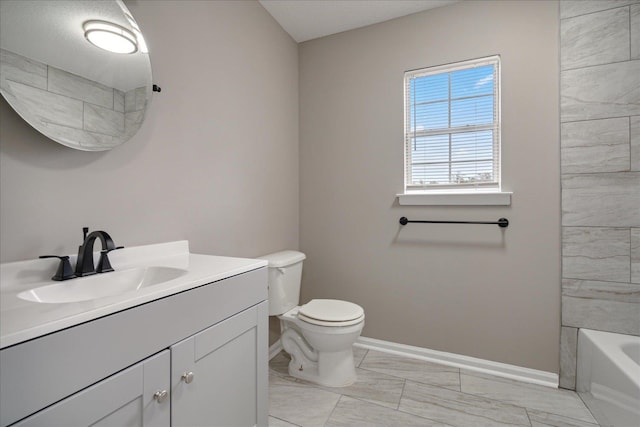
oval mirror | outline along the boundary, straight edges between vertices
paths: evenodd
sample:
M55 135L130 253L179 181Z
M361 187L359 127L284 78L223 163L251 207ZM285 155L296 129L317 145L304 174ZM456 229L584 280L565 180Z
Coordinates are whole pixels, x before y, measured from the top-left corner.
M142 124L152 91L151 67L147 47L137 24L121 0L74 0L70 1L12 0L0 0L0 92L17 113L33 127L51 139L68 147L88 151L108 150L129 140ZM100 43L101 37L114 38L121 43L120 49L130 53L115 53L96 46L91 42ZM114 29L107 29L106 24L115 24Z

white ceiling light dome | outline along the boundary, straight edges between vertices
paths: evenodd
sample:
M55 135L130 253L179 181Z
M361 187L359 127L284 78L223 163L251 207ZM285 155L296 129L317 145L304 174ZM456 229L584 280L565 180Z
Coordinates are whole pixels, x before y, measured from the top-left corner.
M116 24L104 21L94 20L84 22L83 26L85 38L94 45L100 48L114 53L131 54L137 51L138 47L135 35L130 31L123 27Z

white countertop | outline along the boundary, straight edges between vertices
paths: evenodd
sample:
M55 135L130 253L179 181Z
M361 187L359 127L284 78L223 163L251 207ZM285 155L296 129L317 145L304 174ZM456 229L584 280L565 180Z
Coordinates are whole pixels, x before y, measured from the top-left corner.
M80 302L64 303L42 303L23 300L17 296L20 292L51 284L65 283L51 280L59 261L55 259L39 259L19 262L0 264L0 348L6 347L151 301L266 266L266 260L190 254L187 240L167 243L127 248L109 253L109 257L114 270L119 271L134 268L152 266L172 267L186 270L185 274L175 279L163 283L118 295ZM75 256L71 256L72 266L75 265ZM76 278L69 281L81 281L86 278ZM95 252L95 261L96 265L99 252Z

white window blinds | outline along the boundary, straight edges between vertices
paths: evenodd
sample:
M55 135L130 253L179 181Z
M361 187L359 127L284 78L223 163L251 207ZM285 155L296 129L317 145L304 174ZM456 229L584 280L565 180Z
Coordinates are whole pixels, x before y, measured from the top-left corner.
M500 188L500 65L498 55L459 63L405 72L405 190L459 189L479 187Z

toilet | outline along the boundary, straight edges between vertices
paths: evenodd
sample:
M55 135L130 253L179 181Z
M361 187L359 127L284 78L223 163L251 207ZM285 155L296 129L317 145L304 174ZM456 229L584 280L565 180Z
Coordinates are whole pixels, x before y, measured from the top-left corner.
M352 347L364 327L364 310L358 305L350 302L332 299L315 299L299 307L299 300L303 260L307 257L299 251L287 250L259 257L268 261L269 303L269 316L278 316L281 322L281 342L284 349L291 357L288 369L291 376L329 387L343 387L355 383L356 375Z

